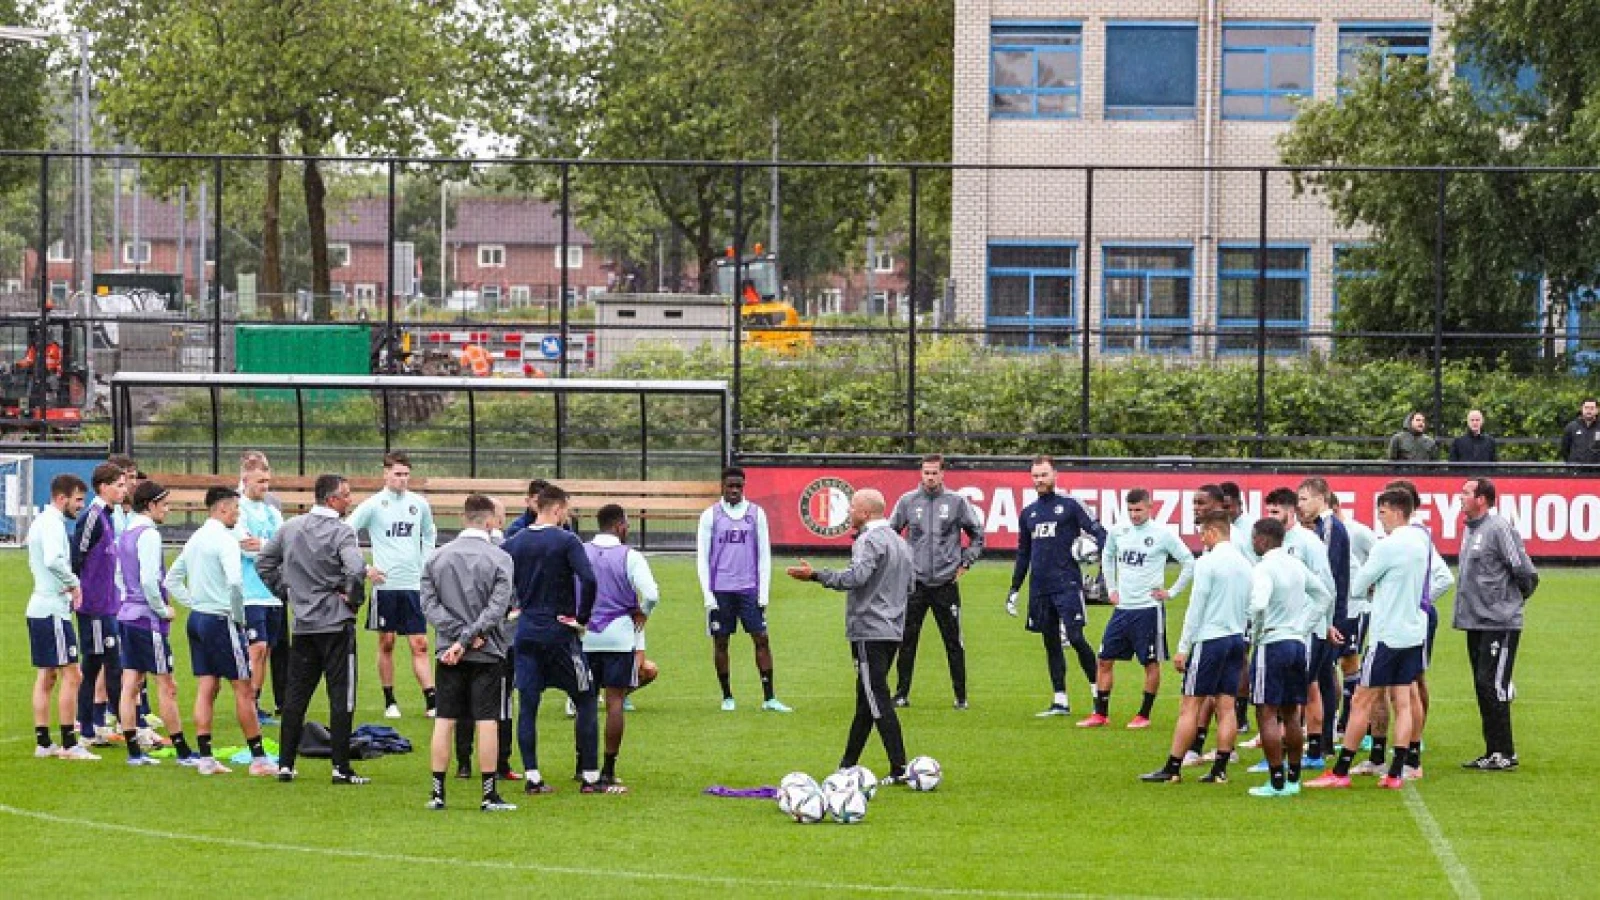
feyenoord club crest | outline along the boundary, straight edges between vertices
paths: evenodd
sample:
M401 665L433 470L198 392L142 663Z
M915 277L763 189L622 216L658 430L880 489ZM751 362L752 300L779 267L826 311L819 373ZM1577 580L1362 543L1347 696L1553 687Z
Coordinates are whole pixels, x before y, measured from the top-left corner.
M841 479L833 477L815 479L802 492L799 499L799 512L802 523L812 533L821 537L835 537L846 533L849 527L849 505L854 492L853 486Z
M410 515L416 515L418 511L416 505L412 505L407 508Z

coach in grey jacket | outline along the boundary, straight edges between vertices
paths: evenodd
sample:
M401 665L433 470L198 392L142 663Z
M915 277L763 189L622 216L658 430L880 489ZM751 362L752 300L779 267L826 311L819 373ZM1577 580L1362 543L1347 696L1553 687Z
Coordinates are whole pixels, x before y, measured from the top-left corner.
M1467 648L1472 668L1486 750L1481 757L1463 764L1465 768L1482 771L1511 771L1518 765L1513 736L1510 704L1515 695L1512 673L1523 624L1523 608L1538 586L1539 577L1516 530L1508 520L1492 511L1498 492L1488 477L1466 481L1460 494L1467 529L1461 543L1453 625L1466 633Z
M920 487L900 497L889 520L891 530L906 536L912 548L915 570L915 588L910 596L897 666L896 707L908 706L921 628L931 609L944 645L957 709L967 708L964 644L960 623L960 593L957 579L980 558L983 548L983 523L974 506L961 494L944 489L944 457L934 454L923 457ZM963 548L963 534L968 544Z
M257 569L265 584L291 607L296 635L291 650L288 693L281 720L279 781L292 781L296 775L294 767L307 708L319 681L326 680L330 709L330 733L334 784L365 784L369 780L355 774L349 764L349 744L356 693L356 645L354 621L361 599L365 563L355 531L342 520L351 503L350 485L341 475L325 474L318 477L314 487L315 504L310 512L286 522L258 554Z
M846 630L857 672L856 711L840 766L842 770L856 765L875 724L888 754L891 782L903 780L907 758L901 729L887 685L888 670L902 639L908 601L914 582L914 565L910 548L884 518L885 500L879 490L865 489L852 496L849 523L858 532L848 569L837 571L814 570L805 560L787 570L791 577L804 581L815 581L834 590L846 591Z

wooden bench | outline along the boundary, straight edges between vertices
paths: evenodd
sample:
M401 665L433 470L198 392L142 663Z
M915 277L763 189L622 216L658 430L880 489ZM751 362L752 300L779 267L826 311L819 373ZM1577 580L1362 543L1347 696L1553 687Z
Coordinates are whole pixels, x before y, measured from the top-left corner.
M573 479L559 482L571 497L572 510L590 522L600 507L613 503L623 506L637 529L643 523L681 523L697 521L702 512L720 498L720 483L713 481L609 481ZM442 531L457 528L466 496L479 492L499 499L505 504L508 520L521 514L526 506L527 481L511 479L480 479L413 476L410 489L427 497ZM187 519L205 515L204 495L212 486L237 487L237 476L153 473L149 477L170 491L171 513ZM314 504L314 476L274 476L271 492L282 506L285 517L303 514ZM356 503L383 489L382 477L349 477Z

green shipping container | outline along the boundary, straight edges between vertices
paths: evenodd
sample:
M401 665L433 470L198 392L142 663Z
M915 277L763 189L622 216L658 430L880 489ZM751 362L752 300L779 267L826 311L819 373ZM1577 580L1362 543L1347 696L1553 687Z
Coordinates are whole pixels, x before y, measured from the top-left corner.
M240 325L235 327L235 351L236 371L242 374L331 374L370 375L371 326L366 324L292 325ZM293 391L268 390L256 392L256 400L293 402ZM306 399L321 402L334 402L346 391L316 391L307 393Z

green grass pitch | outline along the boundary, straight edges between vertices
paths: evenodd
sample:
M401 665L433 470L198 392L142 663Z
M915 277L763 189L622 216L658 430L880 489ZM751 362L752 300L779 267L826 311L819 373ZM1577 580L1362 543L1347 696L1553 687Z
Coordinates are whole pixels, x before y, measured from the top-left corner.
M1467 773L1456 765L1482 751L1461 636L1443 625L1436 653L1424 781L1395 795L1363 779L1352 791L1269 801L1247 797L1249 750L1227 787L1144 785L1134 777L1163 761L1176 708L1178 678L1168 668L1150 731L1123 730L1138 698L1138 668L1119 665L1113 729L1084 733L1064 719L1034 719L1050 698L1041 648L1001 606L1010 562L981 563L963 582L972 709L954 712L941 648L931 620L925 632L912 708L901 713L910 751L940 759L947 781L935 794L887 791L859 826L792 824L770 802L702 797L707 785L771 785L792 769L823 775L835 767L854 702L839 594L779 577L770 612L779 696L795 708L793 715L764 714L748 641L734 643L737 713L721 713L692 562L680 556L653 559L665 596L648 636L662 679L636 697L618 770L634 791L625 797L581 796L564 776L572 759L571 725L550 693L540 720L544 767L559 793L529 799L509 786L520 810L500 816L476 812L476 782L452 780L449 812L425 812L429 722L409 671L401 667L402 730L422 752L367 762L368 788L333 788L325 761L306 760L292 786L235 774L207 779L173 765L130 771L119 748L105 748L98 764L31 759L30 670L22 607L31 583L21 553L0 552L0 592L8 612L0 627L0 867L7 897L156 895L686 897L940 896L953 897L1538 897L1600 894L1600 855L1594 852L1600 793L1586 764L1596 707L1589 656L1597 642L1594 572L1552 570L1531 605L1517 673L1516 721L1522 770L1503 775ZM363 636L357 722L382 723L372 641ZM180 705L193 704L185 642L179 640ZM241 741L225 705L218 714L218 746ZM1076 713L1087 713L1087 690L1074 666L1069 682ZM885 759L875 735L862 762L882 774ZM1093 606L1091 631L1098 635L1109 610ZM325 720L325 699L319 692L311 716Z

